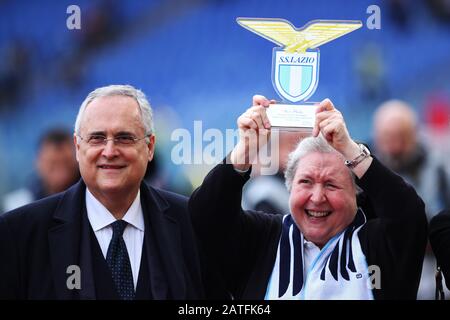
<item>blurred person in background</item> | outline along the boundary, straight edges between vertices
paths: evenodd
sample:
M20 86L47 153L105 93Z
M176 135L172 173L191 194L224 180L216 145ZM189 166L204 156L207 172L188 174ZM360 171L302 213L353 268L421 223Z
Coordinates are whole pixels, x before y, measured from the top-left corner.
M444 162L434 151L429 148L425 142L420 139L419 134L420 129L418 123L417 116L411 106L404 102L399 100L391 100L382 104L376 111L374 115L374 152L382 162L392 170L399 174L416 189L418 193L425 202L428 221L434 215L445 208L450 206L450 199L449 176L445 169Z
M0 45L0 55L2 58L2 64L0 64L0 111L4 110L9 111L8 109L17 104L23 97L23 92L27 87L30 76L33 70L32 63L32 55L34 48L28 43L22 39L14 38L7 45L3 52Z
M9 211L39 199L64 191L79 180L80 176L78 168L78 164L75 157L75 149L73 145L73 138L71 132L62 128L54 128L45 132L39 140L39 144L37 156L35 163L36 167L36 176L33 178L28 187L19 189L6 194L3 198L3 212Z
M280 131L278 133L279 137L278 160L278 172L273 175L261 175L259 171L260 169L258 165L253 166L252 171L252 178L246 184L243 189L243 194L242 207L246 210L253 210L276 214L284 214L289 213L289 193L285 185L284 174L289 154L293 151L300 140L306 134L298 131Z
M148 163L148 164L144 178L144 181L148 184L154 187L163 189L183 195L188 197L192 193L193 189L192 185L186 177L183 171L170 168L168 169L164 168L163 159L156 152L152 161Z
M411 106L401 100L391 100L382 104L376 111L374 115L374 152L383 164L400 175L413 186L424 201L428 220L446 207L450 207L450 200L449 178L444 166L444 162L425 142L420 139L419 132L420 128L418 122L417 115ZM434 275L436 262L429 246L425 256L420 286L418 294L418 299L433 299L435 287Z
M386 68L385 61L382 50L378 44L374 42L367 42L358 50L357 50L355 62L355 70L357 73L359 79L361 96L364 100L373 101L381 101L385 98L389 91L388 87L386 84Z

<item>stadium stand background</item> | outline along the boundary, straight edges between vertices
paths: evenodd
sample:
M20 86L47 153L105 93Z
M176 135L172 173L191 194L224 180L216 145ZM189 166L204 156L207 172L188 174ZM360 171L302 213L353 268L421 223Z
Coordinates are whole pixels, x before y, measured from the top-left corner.
M259 93L278 100L271 82L271 57L274 44L249 32L236 24L236 16L283 18L300 27L310 20L321 19L361 20L365 27L321 47L320 79L317 91L309 100L315 102L329 96L345 115L352 135L361 140L370 140L372 112L379 103L389 98L399 98L412 102L432 130L433 140L443 153L448 153L450 143L443 143L448 136L450 77L450 25L447 11L439 6L442 1L397 1L281 0L259 1L255 0L205 1L198 0L104 1L2 0L0 7L0 195L23 185L34 171L33 164L39 133L56 124L72 127L79 105L88 92L97 87L115 83L128 83L142 89L148 96L155 111L158 149L164 169L176 180L178 174L186 174L194 186L199 183L208 167L196 165L175 166L169 157L176 142L169 140L174 128L185 128L193 132L194 120L202 120L202 130L235 128L236 118L250 105L252 94ZM81 7L81 30L66 29L67 7L73 3ZM368 6L374 4L381 8L381 30L369 30L366 26Z

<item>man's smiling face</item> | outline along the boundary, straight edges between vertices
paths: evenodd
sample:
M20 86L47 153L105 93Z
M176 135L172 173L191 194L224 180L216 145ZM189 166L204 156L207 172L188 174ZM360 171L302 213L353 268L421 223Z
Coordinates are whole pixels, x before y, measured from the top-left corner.
M336 153L321 153L315 152L307 155L299 161L296 173L292 183L292 187L290 195L290 205L292 216L306 239L322 247L334 236L345 229L353 220L356 214L357 209L356 200L356 191L348 168L344 165L344 161L340 155Z
M110 96L95 98L86 108L80 127L80 135L84 140L76 139L76 153L83 179L90 191L96 196L126 195L137 191L144 176L148 162L152 160L154 149L154 136L150 137L149 143L144 139L145 131L141 119L140 109L137 103L133 98L125 96ZM130 135L141 140L131 145L117 145L111 140L104 145L95 146L89 145L88 140L93 134L103 135L109 139L124 135Z

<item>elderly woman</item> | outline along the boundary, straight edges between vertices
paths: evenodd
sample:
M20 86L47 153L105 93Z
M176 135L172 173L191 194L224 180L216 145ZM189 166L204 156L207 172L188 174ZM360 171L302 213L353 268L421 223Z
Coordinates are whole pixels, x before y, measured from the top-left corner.
M252 148L264 145L270 135L270 124L265 110L271 102L261 96L255 96L251 107L238 119L240 140L224 163L217 166L208 174L202 185L191 197L189 206L195 229L212 268L217 268L227 289L235 299L416 299L427 236L427 224L422 200L418 197L414 189L372 157L366 147L355 143L350 137L341 114L327 98L317 108L315 125L312 136L303 140L291 154L285 174L286 185L290 193L290 213L283 216L241 210L242 187L249 178L251 166L256 154ZM362 209L357 207L356 194L362 188L375 216L368 220Z

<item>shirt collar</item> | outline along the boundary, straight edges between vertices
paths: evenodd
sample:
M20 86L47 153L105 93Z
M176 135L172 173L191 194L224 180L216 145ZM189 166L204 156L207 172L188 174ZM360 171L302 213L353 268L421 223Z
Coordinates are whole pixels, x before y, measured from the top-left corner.
M307 240L304 237L303 244L306 249L318 249L320 252L320 248L312 242Z
M92 227L95 232L110 225L111 224L116 221L115 217L111 214L107 208L97 199L93 196L91 192L86 187L86 205L88 218ZM145 228L143 214L140 198L140 190L139 190L135 199L125 214L123 220L143 232Z

